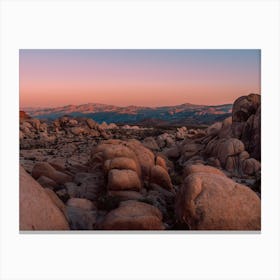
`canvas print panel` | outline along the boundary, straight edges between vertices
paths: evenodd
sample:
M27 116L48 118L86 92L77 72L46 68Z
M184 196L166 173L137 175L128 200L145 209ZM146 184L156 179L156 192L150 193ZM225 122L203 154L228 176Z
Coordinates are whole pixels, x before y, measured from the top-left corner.
M90 230L94 231L139 230L151 231L204 230L261 230L261 125L260 50L195 50L181 49L139 50L19 50L20 106L19 132L20 144L20 230Z

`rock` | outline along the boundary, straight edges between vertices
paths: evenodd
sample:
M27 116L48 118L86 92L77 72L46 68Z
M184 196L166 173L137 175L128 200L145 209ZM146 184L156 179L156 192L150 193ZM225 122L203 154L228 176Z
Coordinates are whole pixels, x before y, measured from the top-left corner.
M107 129L108 127L107 123L103 121L99 126L99 129L104 130L102 129Z
M49 161L48 162L51 166L55 168L56 170L64 172L66 169L65 160L61 158L55 158L53 159L52 159Z
M88 200L89 199L79 198L70 198L67 202L67 206L79 208L86 210L95 210L96 208L92 201Z
M160 166L166 170L168 173L168 168L166 162L166 161L162 156L158 155L157 155L155 159L155 164Z
M112 169L127 169L135 171L140 176L141 174L140 167L136 162L136 161L130 158L124 157L116 157L112 159L110 159L105 161L104 165L104 169L106 173L106 174Z
M37 179L41 176L45 176L51 179L56 182L56 183L61 184L68 182L69 182L72 180L71 176L68 175L62 172L58 171L52 167L49 163L45 162L39 162L35 164L33 168L32 173L33 178Z
M243 143L238 139L234 138L230 138L228 139L222 138L224 139L213 140L208 143L206 147L205 152L208 156L213 156L218 158L223 168L224 167L225 167L227 159L229 156L233 156L238 155L242 152L243 152L245 148Z
M40 176L37 181L38 181L38 182L42 187L46 188L55 189L53 188L57 187L58 184L53 180L45 176Z
M154 151L158 151L159 149L159 147L156 141L153 137L147 137L143 140L142 144L147 148Z
M126 141L112 139L103 142L93 149L91 156L91 165L95 168L102 167L108 182L107 187L108 190L125 190L140 191L145 184L146 188L150 183L156 183L167 189L172 189L173 187L167 170L170 168L170 164L165 160L163 155L159 155L155 156L152 151L143 146L139 141L133 139Z
M261 166L260 162L253 158L248 158L250 159L245 159L242 163L243 174L244 173L248 175L253 175L260 171L261 167Z
M151 205L142 202L134 201L125 201L120 203L120 206L116 209L113 210L106 215L105 219L101 225L101 229L106 230L163 230L164 226L162 222L162 215L160 211L155 207Z
M214 174L227 177L226 176L221 170L220 170L211 166L204 165L200 164L196 164L192 165L186 165L183 171L184 177L185 177L191 174L196 173L205 173Z
M61 200L53 190L46 188L45 191L49 197L50 197L53 202L62 212L66 217L66 207L62 200Z
M244 123L240 138L243 143L250 154L250 156L255 158L256 159L260 160L261 156L261 107L260 105L255 114L250 116L248 120Z
M107 127L107 129L118 129L118 126L114 123L110 123Z
M68 122L68 126L69 126L73 127L78 125L78 121L74 119L70 119Z
M178 221L187 225L190 230L260 230L261 226L261 205L259 197L253 191L247 187L236 183L232 180L223 175L208 173L193 173L185 178L183 185L177 194L176 199L175 210Z
M47 132L48 125L45 123L41 123L39 129L41 132Z
M24 137L24 133L21 131L19 131L19 138L21 141Z
M193 142L188 140L185 144L183 142L183 145L181 149L181 153L182 155L180 159L180 163L181 161L182 163L188 160L199 153L204 147L205 146L201 144L193 143Z
M221 138L231 138L233 137L232 132L232 117L230 117L226 118L222 123L222 126L219 132L218 133L218 137Z
M217 158L213 157L211 157L207 159L207 164L214 167L219 168L221 168L221 166L220 162Z
M24 121L25 120L30 119L30 117L25 111L21 111L19 112L20 118L20 122Z
M246 151L244 151L240 153L239 156L239 161L241 162L245 160L250 158L250 156L248 152Z
M89 128L92 129L98 129L99 127L98 123L96 122L92 119L86 119L86 122Z
M180 157L180 152L178 147L177 146L173 146L169 148L164 150L162 153L167 157L171 159L175 159L179 157Z
M80 187L76 184L72 182L68 182L64 184L65 187L69 196L69 198L81 197L80 196Z
M173 186L171 180L167 171L162 167L158 165L156 165L151 168L151 173L150 182L153 183L154 183L168 190L173 190Z
M175 195L174 192L172 192L163 188L160 186L156 184L150 184L151 190L153 190L161 194L165 197L170 198L174 198Z
M85 130L84 128L80 127L72 127L70 130L73 135L78 136L82 134L84 134Z
M110 142L107 143L103 144L102 144L93 149L92 155L92 159L94 159L94 156L100 152L101 154L101 159L104 161L110 159L112 159L118 157L123 157L135 159L136 157L135 153L128 147L124 145L120 144L110 144Z
M186 137L188 132L186 127L180 127L182 128L177 128L177 130L175 136L178 140L182 140L186 138L184 137Z
M33 118L31 119L29 119L28 122L32 125L34 129L39 130L40 128L40 120Z
M261 153L261 100L260 95L256 94L249 94L251 95L241 97L236 100L233 105L232 116L232 130L233 136L241 140L244 144L247 151L249 152L250 156L260 161Z
M167 147L171 147L174 143L174 141L172 137L167 133L164 133L160 135L157 138L157 142L159 147L162 148Z
M143 199L144 197L143 195L138 192L134 191L108 191L108 196L116 197L119 198L120 201L132 200L136 200Z
M95 226L96 222L97 215L96 211L90 211L75 207L71 207L69 205L66 209L67 213L67 217L69 221L70 227L73 230L93 230Z
M222 165L225 165L226 161L229 156L232 156L237 155L244 151L244 145L240 140L233 138L231 138L225 141L222 141L219 143L218 152L217 156L220 161Z
M222 123L221 122L217 122L208 127L206 131L207 131L207 135L215 136L218 135L218 134L222 127Z
M102 173L96 171L95 173L91 173L81 172L76 174L74 178L74 181L78 187L77 189L73 188L73 184L71 189L74 193L76 190L76 197L83 198L85 198L93 201L97 199L101 191L102 192L104 188L104 178Z
M57 191L56 192L57 195L62 202L63 200L63 203L66 203L69 198L69 195L66 189L62 188L64 189L61 189Z
M136 140L129 140L127 143L128 147L133 151L136 156L136 160L138 161L141 168L141 171L143 180L147 179L149 176L150 169L155 163L155 157L152 151L151 151L142 145L141 142L140 142Z
M69 228L68 222L63 214L59 209L41 186L20 166L20 230L68 230Z
M250 94L247 96L242 96L240 97L234 102L232 112L232 118L233 122L242 122L247 121L249 117L255 113L260 105L261 101L261 98L259 94Z
M66 154L72 154L77 150L77 146L73 143L68 143L64 145L63 146L61 150L63 152Z
M140 190L141 186L141 183L138 176L136 172L132 170L124 170L112 169L109 171L108 178L108 184L107 186L109 190Z

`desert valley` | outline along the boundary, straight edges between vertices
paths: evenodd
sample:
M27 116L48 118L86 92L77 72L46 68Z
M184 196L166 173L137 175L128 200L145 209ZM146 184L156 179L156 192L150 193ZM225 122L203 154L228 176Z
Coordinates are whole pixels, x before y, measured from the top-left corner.
M134 106L120 107L92 103L80 106L65 106L54 108L24 108L20 113L20 230L261 230L261 99L259 94L250 94L238 98L230 104L215 106L203 106L187 104L176 106L151 108Z

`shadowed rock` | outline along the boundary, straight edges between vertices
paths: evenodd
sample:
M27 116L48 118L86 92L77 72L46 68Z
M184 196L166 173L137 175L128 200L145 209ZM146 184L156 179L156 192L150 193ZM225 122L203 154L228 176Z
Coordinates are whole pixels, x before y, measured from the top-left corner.
M39 162L35 164L33 168L32 173L33 178L37 179L41 176L45 176L51 179L57 183L61 184L72 181L72 177L62 172L58 171L48 163L46 162Z
M162 215L160 211L155 207L151 205L142 202L134 201L125 201L121 202L119 207L113 210L106 215L105 219L101 225L101 229L108 230L163 230L164 226L162 222Z
M249 94L251 95L241 97L236 100L233 105L232 116L232 129L234 137L241 139L244 144L247 151L249 152L250 156L260 161L261 153L261 99L260 95L256 94Z
M20 166L20 230L68 230L69 228L68 223L64 215L61 210L57 207L53 201L41 186Z

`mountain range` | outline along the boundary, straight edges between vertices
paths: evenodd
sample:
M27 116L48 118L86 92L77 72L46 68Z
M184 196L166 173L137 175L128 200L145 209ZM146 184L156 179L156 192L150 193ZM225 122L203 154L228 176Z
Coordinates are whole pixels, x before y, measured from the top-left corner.
M232 109L232 104L215 105L211 106L205 105L196 105L188 103L173 106L153 107L129 106L123 107L94 103L86 103L88 104L76 105L70 105L53 108L20 108L29 115L41 119L47 119L52 120L60 117L66 115L77 117L84 117L91 118L100 123L104 121L107 123L155 125L201 125L203 124L208 125L214 122L222 120L231 115Z

